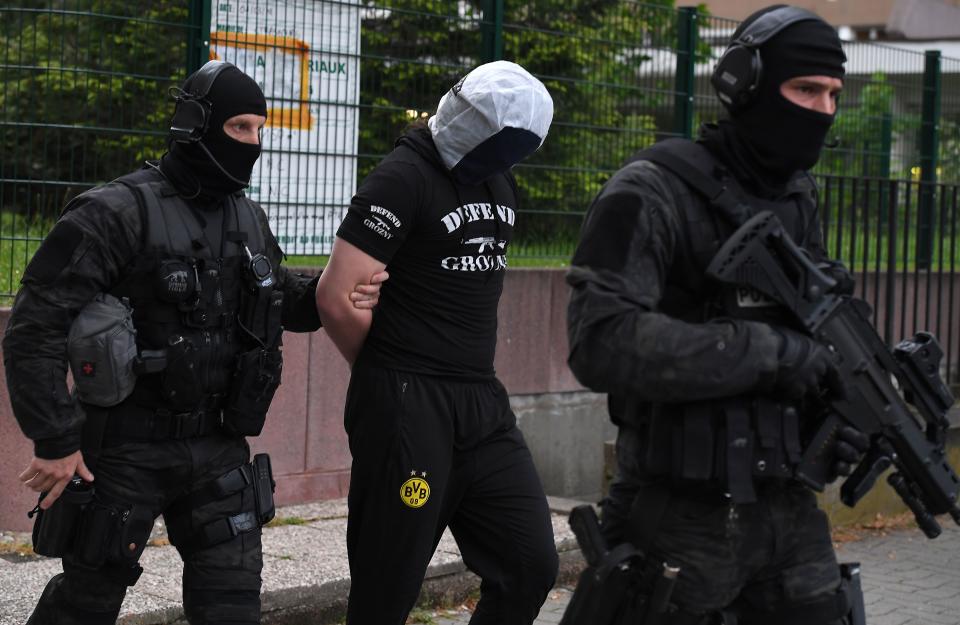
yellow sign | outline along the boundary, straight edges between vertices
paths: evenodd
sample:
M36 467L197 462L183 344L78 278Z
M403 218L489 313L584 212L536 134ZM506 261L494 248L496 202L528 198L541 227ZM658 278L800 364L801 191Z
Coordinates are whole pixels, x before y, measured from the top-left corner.
M301 130L311 130L314 121L309 108L310 47L304 42L296 38L261 34L229 33L213 32L210 37L210 60L222 60L217 48L234 48L231 61L257 76L259 72L249 70L265 65L267 58L282 69L263 73L262 78L272 77L277 84L261 85L268 98L282 100L286 105L268 109L266 127L280 127Z
M430 495L430 488L425 478L421 477L411 477L402 484L400 492L401 499L405 505L414 508L420 508L426 503Z

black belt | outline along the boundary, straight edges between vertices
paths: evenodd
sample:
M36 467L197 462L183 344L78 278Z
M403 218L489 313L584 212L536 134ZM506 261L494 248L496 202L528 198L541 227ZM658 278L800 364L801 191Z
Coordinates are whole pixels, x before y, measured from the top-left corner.
M108 446L138 441L180 440L208 435L220 430L222 425L222 412L218 409L197 410L186 412L175 412L164 409L152 409L134 405L127 405L119 408L108 410L107 420L103 438L103 446Z

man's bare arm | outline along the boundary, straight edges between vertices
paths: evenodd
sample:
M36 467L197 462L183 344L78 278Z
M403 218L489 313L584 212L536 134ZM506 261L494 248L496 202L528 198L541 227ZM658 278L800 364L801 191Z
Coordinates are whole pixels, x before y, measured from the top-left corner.
M316 290L317 308L324 328L348 363L353 364L365 340L372 321L373 310L357 308L353 300L360 285L375 284L387 265L339 237L335 241L328 264L322 273Z

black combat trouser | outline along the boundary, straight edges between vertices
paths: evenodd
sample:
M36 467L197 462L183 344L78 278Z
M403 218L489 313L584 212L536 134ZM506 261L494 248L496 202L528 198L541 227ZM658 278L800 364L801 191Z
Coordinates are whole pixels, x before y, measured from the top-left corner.
M123 579L136 564L141 548L158 516L164 514L170 542L178 548L183 559L183 604L188 621L193 625L247 625L260 623L260 596L262 560L260 530L238 535L227 542L193 552L183 549L206 523L253 509L249 489L196 507L182 505L190 491L248 462L249 448L244 438L216 434L187 440L121 444L101 450L94 470L96 498L101 503L130 509L129 523L142 527L133 558L112 557L103 567L94 570L76 565L70 556L63 558L64 572L54 577L48 583L28 625L107 625L115 622L127 589Z
M445 528L449 525L467 567L481 577L481 595L470 624L475 625L526 625L532 623L554 582L558 566L549 509L529 451L517 426L504 388L498 381L464 382L373 367L359 363L353 369L344 417L353 459L349 503L347 542L352 582L346 619L349 625L402 625L416 600L429 562Z
M841 578L825 513L818 509L814 494L797 482L761 483L756 504L734 504L723 493L714 489L680 488L643 474L638 463L643 449L637 430L621 427L617 441L618 473L607 498L602 503L602 530L609 545L629 541L639 545L657 561L682 568L671 599L681 610L676 623L715 623L713 615L725 611L738 615L738 625L766 625L781 621L771 615L789 614L810 625L830 625L842 623L841 617L822 618L838 601ZM814 616L803 618L805 611Z

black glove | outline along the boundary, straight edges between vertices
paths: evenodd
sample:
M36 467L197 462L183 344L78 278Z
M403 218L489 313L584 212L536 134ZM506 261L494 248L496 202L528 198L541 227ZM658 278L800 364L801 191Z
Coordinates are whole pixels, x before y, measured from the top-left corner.
M860 462L870 446L870 437L851 426L845 425L838 431L834 449L835 455L831 471L832 477L827 481L832 482L840 476L849 476L854 466Z
M836 367L833 354L825 347L806 335L781 327L773 327L780 336L781 340L778 352L778 366L773 387L774 394L782 395L785 399L799 400L810 394L820 394L822 390L827 389L838 397L845 395L841 378Z
M818 264L816 267L838 283L829 292L839 295L853 295L855 288L855 281L849 270L840 261L827 261Z

